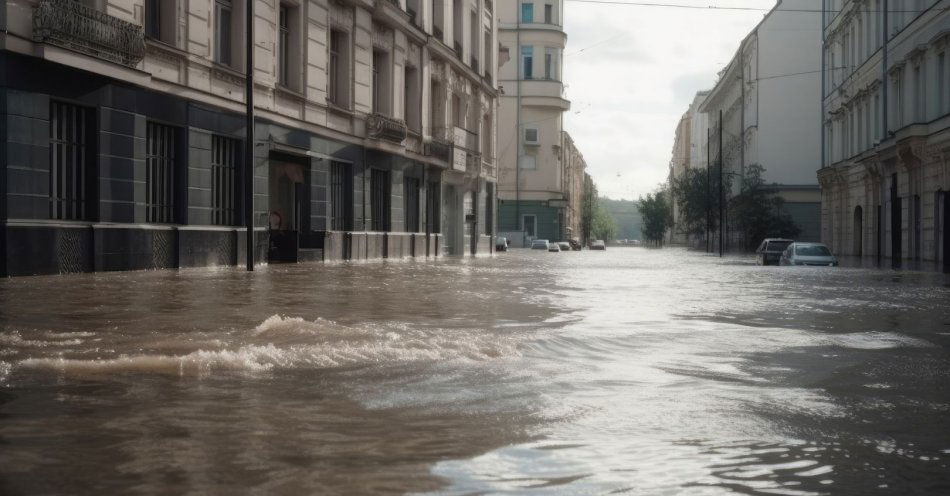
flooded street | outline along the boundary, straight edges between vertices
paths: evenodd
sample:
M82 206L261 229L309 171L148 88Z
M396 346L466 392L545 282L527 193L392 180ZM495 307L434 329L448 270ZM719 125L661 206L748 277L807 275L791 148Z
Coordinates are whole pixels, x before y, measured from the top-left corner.
M272 265L250 274L237 268L94 274L0 280L0 494L232 494L357 494L380 493L486 494L949 494L950 486L950 277L939 273L846 268L756 267L751 258L720 258L675 249L610 248L607 252L551 253L521 250L482 259L326 265Z

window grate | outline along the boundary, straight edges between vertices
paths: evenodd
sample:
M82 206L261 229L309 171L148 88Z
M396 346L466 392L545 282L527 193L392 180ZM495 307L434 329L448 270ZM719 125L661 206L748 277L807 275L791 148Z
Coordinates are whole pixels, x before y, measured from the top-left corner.
M173 210L175 151L176 142L175 138L176 130L171 127L154 123L148 123L146 141L146 222L169 223L173 222Z
M331 162L330 171L331 229L337 231L348 231L353 229L353 179L352 174L348 165L340 162Z
M50 218L66 220L87 220L87 191L88 183L90 143L92 132L91 118L92 111L86 108L59 102L50 102L50 182L49 186L50 208Z
M212 161L211 165L212 177L212 222L216 225L235 225L235 199L236 193L235 180L239 150L238 140L219 136L212 136Z
M420 179L406 177L404 181L405 217L406 232L418 232L420 227L420 191L421 183Z
M374 231L387 232L391 229L390 219L391 207L391 199L390 172L381 170L374 169L371 171L372 213L372 228Z
M427 232L432 233L440 233L440 184L437 182L429 182L427 186L426 199L426 218Z

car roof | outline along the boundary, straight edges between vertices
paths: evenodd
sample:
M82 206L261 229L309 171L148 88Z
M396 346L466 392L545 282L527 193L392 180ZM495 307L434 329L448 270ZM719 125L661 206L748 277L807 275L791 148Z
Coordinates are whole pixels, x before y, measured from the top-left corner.
M762 241L767 242L781 241L784 242L794 242L794 240L785 238L766 238Z
M815 242L795 242L794 245L799 246L822 246L827 248L827 245L823 243Z

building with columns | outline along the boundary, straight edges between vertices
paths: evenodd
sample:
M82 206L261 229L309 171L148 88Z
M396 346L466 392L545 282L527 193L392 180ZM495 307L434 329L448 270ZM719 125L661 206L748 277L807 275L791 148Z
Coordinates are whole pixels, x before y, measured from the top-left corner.
M246 60L246 0L0 0L0 273L10 275L236 264L245 260L245 204L252 202L256 262L387 258L489 253L494 230L497 30L492 0L254 0L253 68L256 121L253 143L247 143L244 116ZM248 167L253 178L251 198L243 193ZM253 163L244 163L245 147L253 147Z
M500 57L499 77L500 103L498 126L499 199L498 232L511 240L512 246L522 246L531 239L565 240L572 236L579 237L568 223L570 195L565 164L562 115L571 105L564 95L562 60L567 37L563 29L563 0L505 0L498 4Z
M820 166L821 133L819 129L820 109L817 99L820 94L820 38L806 34L817 30L821 19L819 0L779 0L763 19L742 41L735 55L721 73L718 81L699 108L708 118L712 166L721 159L727 184L731 180L732 189L725 192L726 200L738 193L747 165L758 164L765 169L763 177L771 192L784 200L784 209L801 231L797 239L804 241L818 241L820 236L820 191L815 172ZM742 240L727 212L724 220L726 249L757 243L759 240ZM718 247L718 233L712 235ZM720 157L720 130L722 135Z
M823 166L818 175L822 188L822 238L837 254L861 257L877 262L937 264L950 271L950 194L950 19L950 0L824 0L823 31Z

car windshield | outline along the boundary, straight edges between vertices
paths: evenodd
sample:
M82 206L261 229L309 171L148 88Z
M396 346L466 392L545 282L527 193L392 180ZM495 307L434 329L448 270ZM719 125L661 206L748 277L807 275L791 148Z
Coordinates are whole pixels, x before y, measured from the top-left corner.
M801 246L796 246L795 250L795 254L799 256L826 257L831 255L831 253L827 247L819 245L805 245Z
M781 252L785 250L792 242L786 241L770 241L767 246L766 251L773 252Z

